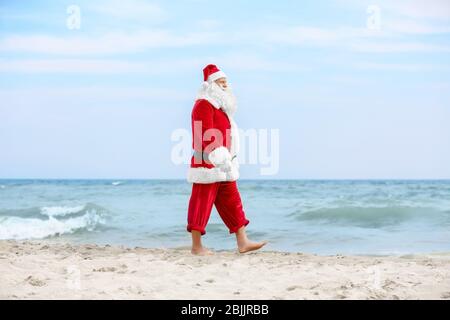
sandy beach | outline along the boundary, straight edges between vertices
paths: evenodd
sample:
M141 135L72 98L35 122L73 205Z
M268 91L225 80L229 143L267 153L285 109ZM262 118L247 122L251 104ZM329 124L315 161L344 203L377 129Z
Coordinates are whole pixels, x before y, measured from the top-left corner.
M320 256L308 254L263 251L244 254L227 251L218 251L212 256L192 256L187 248L169 249L131 248L110 246L55 244L43 241L0 241L0 299L7 299L450 299L450 254L417 255L380 257L352 256Z

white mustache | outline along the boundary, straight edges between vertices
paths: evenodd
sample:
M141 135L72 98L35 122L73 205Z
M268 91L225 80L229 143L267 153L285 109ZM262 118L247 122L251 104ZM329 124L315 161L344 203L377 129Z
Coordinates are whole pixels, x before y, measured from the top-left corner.
M235 113L237 109L236 98L233 93L230 85L227 85L227 88L224 88L215 82L208 82L210 83L205 82L200 89L197 98L205 98L211 102L215 107L223 109L230 117Z

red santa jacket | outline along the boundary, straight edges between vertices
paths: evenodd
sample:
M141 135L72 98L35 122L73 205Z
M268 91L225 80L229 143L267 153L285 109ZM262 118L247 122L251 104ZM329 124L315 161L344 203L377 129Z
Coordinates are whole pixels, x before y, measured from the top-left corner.
M211 103L206 97L196 100L191 114L192 134L193 139L192 144L194 153L191 159L191 164L188 170L188 181L192 183L212 183L222 181L233 181L239 179L239 165L237 159L237 154L233 154L235 149L232 145L237 143L232 139L236 139L236 127L232 118L219 107L215 103Z

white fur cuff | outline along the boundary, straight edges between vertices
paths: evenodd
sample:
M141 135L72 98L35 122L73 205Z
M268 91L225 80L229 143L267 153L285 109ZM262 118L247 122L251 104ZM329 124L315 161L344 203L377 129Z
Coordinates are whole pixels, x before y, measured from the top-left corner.
M208 160L215 166L220 166L224 164L228 161L231 161L231 155L229 151L226 147L222 146L213 150L208 156Z
M188 170L187 181L191 183L198 183L205 184L218 182L225 181L236 181L239 177L239 170L233 166L231 171L227 172L222 171L220 168L215 168L195 167L197 168L190 167Z

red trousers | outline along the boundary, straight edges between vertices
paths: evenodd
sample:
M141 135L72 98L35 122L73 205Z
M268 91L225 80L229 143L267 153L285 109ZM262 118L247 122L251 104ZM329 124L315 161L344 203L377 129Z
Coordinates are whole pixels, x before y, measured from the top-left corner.
M213 204L214 204L219 214L231 233L235 232L241 227L249 224L249 220L246 219L236 181L225 181L206 184L193 183L191 195L188 208L187 231L197 230L203 235L206 233L205 228L210 216Z

